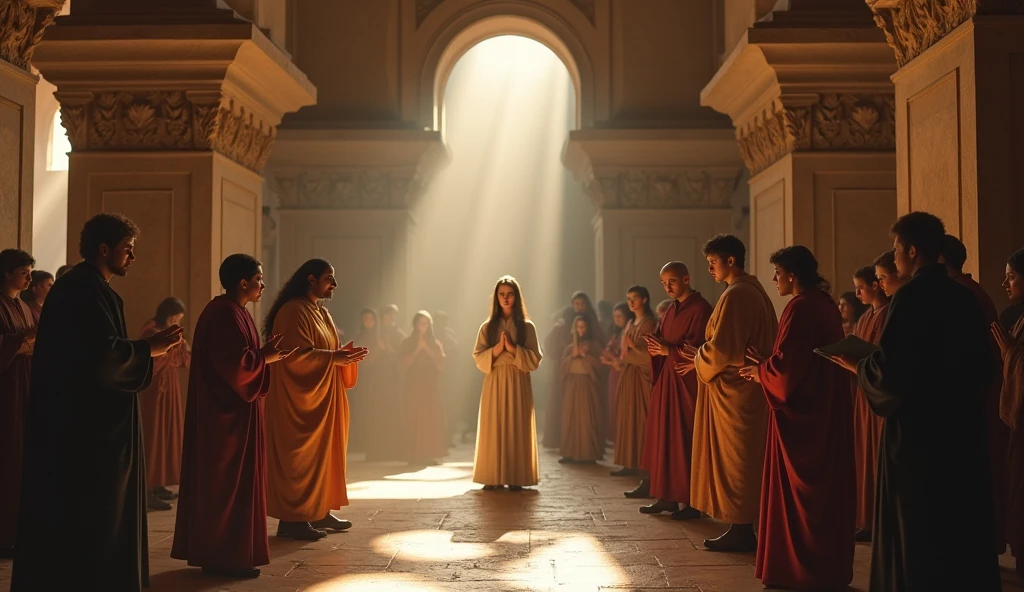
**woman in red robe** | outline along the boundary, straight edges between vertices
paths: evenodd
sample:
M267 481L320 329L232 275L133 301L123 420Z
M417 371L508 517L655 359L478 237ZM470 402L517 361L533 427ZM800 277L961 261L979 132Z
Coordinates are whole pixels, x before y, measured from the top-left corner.
M622 339L626 325L636 317L625 301L616 304L612 313L612 325L609 338L600 358L601 363L608 368L607 394L606 433L609 440L614 440L616 436L618 397L618 389L623 367L622 354Z
M205 574L243 578L258 577L261 571L255 567L269 563L265 478L266 466L263 412L265 396L270 386L268 364L281 360L291 353L278 350L279 335L260 348L258 329L245 305L259 301L264 287L260 262L248 255L231 255L220 265L220 280L227 293L212 300L201 313L196 326L185 416L180 494L171 557L202 567Z
M420 310L413 316L413 332L401 344L398 351L399 361L404 374L404 385L400 410L403 420L405 442L411 464L437 465L437 461L447 456L449 433L445 425L445 408L440 389L441 371L445 362L445 353L440 341L435 338L432 318L428 312Z
M769 258L775 269L774 281L781 296L794 295L782 314L773 353L761 361L758 352L747 352L759 364L741 369L741 376L761 383L770 409L761 497L755 574L766 586L800 590L838 589L846 587L853 579L855 490L850 380L843 368L814 353L814 349L843 340L842 319L823 279L818 274L818 264L810 250L800 245L780 249Z
M54 282L54 276L48 272L41 270L33 270L31 273L31 280L28 288L21 292L21 299L28 305L34 319L34 324L38 324L44 302Z
M152 510L168 510L172 507L166 502L178 496L166 487L179 484L181 462L182 434L184 427L184 406L180 387L179 369L188 367L191 348L183 339L182 346L172 350L165 355L154 359L153 378L149 388L139 394L139 400L145 450L147 481L147 507ZM144 325L141 338L146 339L172 326L180 326L185 314L185 304L178 298L168 297L158 305L155 316Z

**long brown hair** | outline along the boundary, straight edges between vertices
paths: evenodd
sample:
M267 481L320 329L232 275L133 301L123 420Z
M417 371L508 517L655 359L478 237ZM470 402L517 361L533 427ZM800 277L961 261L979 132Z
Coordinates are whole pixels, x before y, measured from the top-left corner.
M488 344L492 347L497 344L500 335L499 324L503 316L502 309L498 297L498 291L503 284L513 287L515 298L512 309L512 319L516 328L516 339L518 346L526 345L526 320L529 318L519 282L514 277L506 275L498 279L493 290L491 311L487 324L487 334Z

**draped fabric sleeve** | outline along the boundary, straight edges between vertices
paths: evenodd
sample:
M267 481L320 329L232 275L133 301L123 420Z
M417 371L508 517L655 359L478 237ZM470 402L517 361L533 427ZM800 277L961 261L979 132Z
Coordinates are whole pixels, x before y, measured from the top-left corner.
M359 367L359 362L353 363L340 367L339 371L342 378L342 383L346 389L351 389L355 387L358 381Z
M908 398L915 391L914 370L925 367L925 361L921 359L923 349L917 336L918 330L929 319L919 319L914 307L901 306L902 291L897 291L889 305L888 316L879 341L880 349L858 363L858 383L874 413L883 418L891 417L906 403Z
M1017 322L1012 332L1013 344L1003 359L1003 381L999 404L1000 404L999 413L1003 422L1013 430L1018 429L1024 422L1021 417L1022 410L1024 410L1024 315Z
M473 354L474 360L477 367L480 371L486 374L490 373L493 367L493 355L491 351L491 347L488 343L487 338L487 321L479 329L476 343Z
M783 313L774 349L771 355L759 365L759 377L769 405L775 410L795 402L791 398L801 393L801 384L818 356L813 351L815 347L814 340L815 327L821 320L813 318L813 308L805 305L798 297L790 301Z
M120 311L109 307L111 290L98 279L85 285L90 294L83 293L70 300L71 317L81 322L82 331L77 337L81 351L87 358L83 367L92 369L97 383L106 389L127 393L136 393L148 387L152 379L153 361L149 344L143 340L134 341L118 337L122 328L120 321Z
M9 326L5 319L6 315L0 314L0 374L6 371L15 358L19 350L22 346L25 340L25 335L24 331L17 331L14 326ZM4 304L0 302L0 307Z
M336 370L336 355L334 350L317 347L331 342L330 335L323 335L313 317L307 302L302 299L293 299L282 306L275 319L273 333L284 335L279 347L285 350L298 349L295 353L279 363L279 368L274 368L275 372L282 371L286 373L289 385L294 386L297 392L319 392L324 382L328 380Z
M741 285L727 289L720 299L714 334L706 342L699 346L694 364L698 379L705 384L710 383L720 374L730 367L739 367L746 364L747 337L749 333L748 327L753 320L746 311L757 311L762 308L760 303L745 297L747 286Z
M243 401L252 402L269 389L269 372L259 343L249 338L250 325L243 316L249 313L243 309L235 310L228 309L211 319L211 327L206 333L210 341L208 349L211 364L219 377L223 379Z
M633 347L623 348L623 358L627 363L643 367L649 367L651 364L651 357L644 341L644 337L654 331L656 324L655 320L651 317L647 317L638 325L632 325L633 329L632 337L633 343Z
M517 346L513 358L515 366L525 372L531 372L537 369L541 361L542 355L538 341L536 328L531 321L526 321L525 325L526 331L526 338L523 345Z

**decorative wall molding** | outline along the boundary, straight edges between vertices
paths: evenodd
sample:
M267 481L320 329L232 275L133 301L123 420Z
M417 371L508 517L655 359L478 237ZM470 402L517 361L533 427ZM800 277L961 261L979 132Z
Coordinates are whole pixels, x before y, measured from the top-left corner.
M406 209L411 207L415 201L426 189L426 183L416 171L415 167L397 168L362 168L328 169L275 173L272 180L280 209Z
M595 24L596 14L596 0L571 0L574 5L588 18L592 25Z
M65 0L0 0L0 58L27 71L30 70L30 62L36 46L41 40L46 29L63 7Z
M598 172L583 186L597 208L606 209L689 209L730 208L731 197L738 184L742 171L737 168L733 174L713 173L703 170L681 169L656 169L650 170L630 168L623 170Z
M444 0L416 0L416 23L417 29L424 21Z
M254 171L262 170L274 139L275 128L255 116L251 111L218 92L162 91L56 92L55 96L61 102L61 118L74 151L125 150L213 150Z
M858 151L895 151L895 97L893 93L868 94L819 94L817 100L788 105L776 100L760 115L737 129L736 135L742 157L752 174L757 174L789 153L803 151L853 150Z
M959 26L976 15L985 14L1024 14L1024 0L864 0L874 15L875 22L884 32L889 44L893 49L899 66L904 66Z

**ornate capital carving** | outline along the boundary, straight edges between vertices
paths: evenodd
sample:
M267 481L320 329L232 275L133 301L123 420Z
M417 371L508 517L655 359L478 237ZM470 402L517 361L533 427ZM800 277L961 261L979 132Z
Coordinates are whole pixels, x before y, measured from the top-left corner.
M426 188L426 184L420 179L414 166L399 169L371 168L314 170L291 173L282 172L275 175L273 181L280 209L405 209L410 207Z
M738 129L736 134L742 156L751 174L757 174L787 154L800 151L852 150L857 151L882 151L895 149L895 99L892 93L872 94L821 94L817 101L795 105L780 104L777 100L762 114Z
M1024 0L864 0L874 15L875 22L884 32L889 44L893 49L900 68L908 63L962 24L977 14L1024 14Z
M62 8L65 0L0 0L0 58L23 69L28 70L34 49L41 39L46 29L53 21L57 14Z
M257 118L251 111L218 92L161 91L58 92L54 94L61 103L61 118L74 151L120 150L214 150L254 171L261 170L270 151L276 128Z
M585 184L585 189L597 208L608 209L686 209L729 208L732 194L736 189L741 170L736 170L734 174L711 173L707 171L683 169L663 170L628 169L597 174Z

